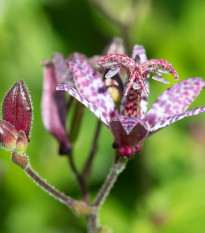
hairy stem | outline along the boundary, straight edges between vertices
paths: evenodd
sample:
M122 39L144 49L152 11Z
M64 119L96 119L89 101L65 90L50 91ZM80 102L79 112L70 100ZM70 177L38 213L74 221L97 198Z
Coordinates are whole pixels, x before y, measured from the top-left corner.
M125 166L126 166L127 160L117 155L113 166L110 171L105 181L97 195L94 202L93 206L98 210L105 200L118 177L120 173L124 170ZM98 232L101 228L98 223L98 211L95 212L95 213L91 215L87 218L88 226L88 232L91 233Z
M114 165L111 169L109 174L108 175L97 196L94 202L94 207L95 205L98 209L100 207L108 195L110 191L113 186L113 185L117 179L119 175L124 169L127 161L123 158L121 157L117 157L115 161Z
M88 227L87 225L88 229L88 233L94 233L98 231L99 227L97 221L97 214L93 215L91 215L87 217L87 221Z
M87 161L86 161L82 172L82 176L84 180L85 180L89 177L91 169L92 164L96 150L97 150L97 144L100 132L101 126L102 125L100 121L98 121L95 134L94 136L92 145L89 156L88 155Z
M73 204L75 201L71 198L60 192L46 182L46 181L39 177L39 175L29 166L27 166L24 170L31 179L33 180L44 190L59 201L66 205L70 208L72 209Z

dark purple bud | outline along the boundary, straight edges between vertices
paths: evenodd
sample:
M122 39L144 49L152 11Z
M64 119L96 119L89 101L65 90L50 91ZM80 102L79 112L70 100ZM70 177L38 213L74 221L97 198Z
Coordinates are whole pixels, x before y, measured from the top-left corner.
M17 131L15 130L14 126L7 122L8 121L0 120L0 144L7 149L11 149L10 150L15 148L16 146L17 135Z
M68 139L68 137L66 131L66 116L67 110L65 94L64 92L57 92L56 89L58 82L56 78L54 70L54 66L52 62L46 62L46 61L42 63L45 66L44 73L43 91L42 96L42 103L41 108L43 124L47 131L51 134L59 141L60 145L60 154L68 154L70 153L71 145Z
M29 134L31 126L32 116L32 108L30 96L28 91L23 81L19 79L15 84L8 92L5 97L3 103L2 111L3 117L3 119L13 125L18 132L21 130L25 132L25 134L29 139Z

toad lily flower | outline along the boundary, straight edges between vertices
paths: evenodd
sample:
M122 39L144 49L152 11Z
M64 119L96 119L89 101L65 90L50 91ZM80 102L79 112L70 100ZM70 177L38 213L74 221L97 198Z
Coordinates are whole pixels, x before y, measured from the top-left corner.
M205 86L205 82L200 78L191 78L178 83L173 86L162 93L147 113L147 99L148 95L143 92L142 89L148 92L149 86L149 72L160 74L168 70L174 74L175 78L178 77L176 72L169 63L163 60L147 60L144 48L142 46L136 45L133 52L132 60L124 56L120 56L129 60L134 67L134 60L136 57L138 61L138 65L135 64L136 72L138 72L137 77L128 77L128 86L127 96L124 96L121 102L121 109L119 113L114 102L107 90L103 81L87 62L83 59L75 60L75 62L70 62L69 65L75 82L76 90L65 84L61 84L57 86L57 90L65 91L82 103L94 113L111 131L115 139L113 146L119 149L119 154L123 156L132 157L134 152L139 152L141 149L141 144L144 139L163 128L185 117L195 115L205 111L205 107L200 107L192 110L186 111L188 107ZM114 65L115 67L122 63L117 63L109 60L112 55L103 59L106 63L106 67ZM140 85L140 88L134 88L132 82L138 81ZM135 69L132 67L130 68L127 62L125 68L128 70L128 76L130 76L130 72L129 69ZM99 64L105 64L102 59Z
M147 78L149 73L154 73L158 75L159 76L153 76L155 80L166 84L170 83L162 77L161 73L173 73L174 76L176 80L178 79L178 75L169 62L166 61L161 59L152 59L147 61L147 60L143 62L142 61L139 54L136 54L136 55L133 60L125 55L119 54L111 54L107 56L106 56L99 61L98 66L102 66L108 68L110 68L110 71L106 74L105 78L110 78L120 71L121 67L122 68L126 69L128 76L128 83L127 87L125 91L125 95L127 95L132 86L134 89L138 89L142 88L143 91L147 94L148 94L148 90L145 85L144 82L146 78Z

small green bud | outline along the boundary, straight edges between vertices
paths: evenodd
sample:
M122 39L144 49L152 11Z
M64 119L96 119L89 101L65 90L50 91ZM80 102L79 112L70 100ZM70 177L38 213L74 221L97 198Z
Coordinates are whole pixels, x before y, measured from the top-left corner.
M18 135L16 143L16 150L20 155L21 153L21 155L25 153L28 145L28 141L27 137L24 132L24 130L23 132L22 130L18 132Z

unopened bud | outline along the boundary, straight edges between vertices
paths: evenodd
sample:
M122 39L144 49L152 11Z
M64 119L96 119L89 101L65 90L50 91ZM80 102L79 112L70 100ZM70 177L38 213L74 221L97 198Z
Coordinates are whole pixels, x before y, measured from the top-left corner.
M16 150L20 155L21 153L21 155L25 153L28 145L28 140L24 132L25 131L20 131L19 130L17 139L16 144Z
M24 131L26 136L29 137L30 127L31 129L32 112L32 108L30 96L28 91L23 81L19 79L15 84L8 92L5 97L3 103L2 111L3 115L3 119L13 125L18 132L21 130Z
M13 163L19 166L24 169L29 165L29 159L28 157L24 155L20 155L18 152L14 151L12 151L12 155L11 159Z
M7 122L8 121L0 120L0 144L4 147L9 150L14 149L16 146L17 132L14 127L14 126Z

